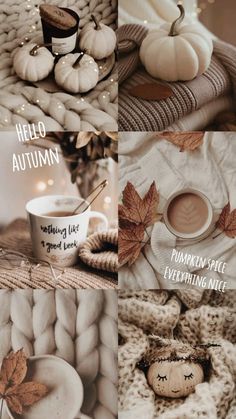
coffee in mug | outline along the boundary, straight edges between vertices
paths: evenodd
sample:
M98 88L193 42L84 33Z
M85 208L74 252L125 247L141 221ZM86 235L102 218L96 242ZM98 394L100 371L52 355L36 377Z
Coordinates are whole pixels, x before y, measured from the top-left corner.
M49 195L36 198L28 202L26 206L26 210L28 214L33 251L34 255L38 260L42 260L58 266L65 267L71 266L76 264L78 257L78 249L81 243L85 241L87 236L90 218L98 218L102 220L103 224L103 229L107 231L108 225L108 221L104 214L96 211L91 211L90 204L81 198L59 195ZM84 212L74 214L73 211L82 203L84 203L83 208L88 207Z
M209 228L211 227L213 219L213 210L209 200L203 193L197 190L188 188L190 189L185 189L174 194L168 199L164 212L164 221L169 230L178 237L183 238L192 238L192 239L204 237L209 233Z
M66 211L53 211L45 214L41 214L44 216L51 217L65 217L75 215L77 215L72 212Z

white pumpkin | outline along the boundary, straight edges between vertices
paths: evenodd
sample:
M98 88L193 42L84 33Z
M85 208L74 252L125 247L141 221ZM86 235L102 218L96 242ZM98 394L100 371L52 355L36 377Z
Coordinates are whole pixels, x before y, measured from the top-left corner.
M191 80L205 72L209 67L213 50L213 44L212 40L202 33L201 28L196 24L181 25L185 15L184 8L178 4L181 13L180 17L171 25L167 23L162 26L157 30L151 31L143 41L140 50L140 58L146 70L152 76L167 81L184 81Z
M167 360L154 362L150 367L148 371L147 379L149 384L157 395L171 398L175 398L184 397L194 392L196 385L203 382L204 378L203 368L202 368L201 364L184 360L173 361Z
M86 54L80 53L75 54L69 54L61 58L58 62L55 67L55 79L58 85L62 87L65 90L72 93L84 93L90 90L95 87L98 82L99 76L99 70L97 64L92 57Z
M114 52L116 45L116 35L112 28L104 24L97 22L96 17L92 16L94 22L86 25L82 30L80 34L80 46L81 50L89 54L94 58L98 60L104 59L109 56Z
M54 65L54 57L46 47L35 44L26 44L18 50L14 57L13 62L13 66L16 73L21 79L26 80L32 82L36 82L43 79L47 77L52 70Z

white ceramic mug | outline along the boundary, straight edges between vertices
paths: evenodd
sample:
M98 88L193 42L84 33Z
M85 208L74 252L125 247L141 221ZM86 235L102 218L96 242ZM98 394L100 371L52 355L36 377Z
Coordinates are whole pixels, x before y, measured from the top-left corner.
M213 229L214 217L214 211L209 199L201 191L191 188L186 188L176 192L169 197L166 204L164 209L163 214L164 221L168 229L177 237L183 239L191 239L195 240L202 239L208 236ZM171 203L176 197L183 194L187 194L188 193L195 194L201 198L205 203L207 207L208 212L208 216L206 221L200 229L195 232L189 233L185 233L177 231L170 223L168 217L168 210Z
M36 198L28 202L26 206L26 210L29 218L32 244L34 256L38 259L46 261L57 266L66 267L75 265L78 257L78 249L81 243L84 242L87 236L89 222L91 218L100 218L103 222L103 230L108 230L108 221L105 215L96 211L91 211L90 206L83 212L74 215L61 217L45 215L49 213L58 211L73 212L79 204L83 202L88 205L90 204L80 198L71 196L55 195L49 195Z

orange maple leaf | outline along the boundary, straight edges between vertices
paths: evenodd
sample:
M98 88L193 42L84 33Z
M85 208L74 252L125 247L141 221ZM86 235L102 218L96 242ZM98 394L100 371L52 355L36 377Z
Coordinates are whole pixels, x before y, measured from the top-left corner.
M31 381L22 383L27 373L27 359L22 349L16 352L12 352L3 360L0 373L0 399L5 400L10 410L14 413L21 415L25 406L29 406L33 404L38 401L47 394L48 391L46 385Z
M236 209L234 209L231 213L230 210L230 203L228 203L223 209L218 220L216 224L216 227L223 231L227 236L231 238L235 238L236 236Z
M152 183L146 195L142 199L140 196L132 184L133 183L128 182L123 192L123 205L119 205L119 219L129 221L133 223L138 224L142 223L146 227L150 226L156 221L157 215L157 208L159 201L159 195L156 188L155 182Z

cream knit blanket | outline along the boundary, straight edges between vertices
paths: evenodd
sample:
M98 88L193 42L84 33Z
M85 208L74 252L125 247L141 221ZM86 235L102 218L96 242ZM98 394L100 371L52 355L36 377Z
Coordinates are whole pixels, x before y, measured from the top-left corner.
M193 152L186 152L180 153L178 148L164 139L158 139L151 133L121 133L119 145L119 160L120 194L129 180L142 196L147 192L151 184L155 180L160 196L158 211L162 213L167 200L172 193L188 187L200 190L209 198L214 210L216 220L223 207L230 201L231 209L236 208L236 172L234 158L236 151L236 137L234 133L205 133L203 145ZM156 222L151 231L151 245L146 245L136 262L129 269L126 265L119 271L119 282L121 288L144 289L153 289L160 288L167 289L186 287L186 283L174 282L170 279L164 279L164 273L167 266L183 272L188 271L195 274L222 280L227 282L227 288L236 288L235 274L236 270L235 252L236 248L236 239L232 239L223 234L213 239L215 233L198 242L177 239L162 222ZM196 256L221 260L228 264L224 274L216 272L209 273L206 268L189 267L170 260L173 249Z
M16 351L22 347L28 356L36 355L53 354L64 359L76 369L83 382L85 396L82 408L82 412L94 419L115 419L117 412L117 360L117 296L115 291L75 290L59 290L55 291L35 290L0 290L0 363L10 350Z
M0 71L0 129L5 130L13 127L18 123L24 124L41 122L45 124L47 131L71 130L76 131L92 131L96 130L117 131L118 93L117 74L116 70L106 79L102 81L89 93L83 96L68 94L64 92L54 93L49 93L26 82L20 80L16 75L12 66L12 59L22 40L27 37L32 41L42 42L42 30L38 7L39 2L35 0L26 1L18 0L0 0L0 52L1 56ZM80 15L80 29L89 21L92 13L103 23L116 28L117 10L117 0L52 0L47 3L74 9Z
M236 341L235 337L236 323L236 292L232 291L225 294L206 291L202 295L197 291L186 290L182 292L155 291L119 291L119 300L118 304L120 341L119 354L119 419L133 419L137 418L154 419L234 419L236 415L236 394L235 390L236 370ZM136 363L142 359L149 347L148 335L153 334L172 340L176 339L192 345L197 344L215 343L220 344L221 348L211 348L207 350L210 357L210 363L203 383L196 386L195 392L185 398L175 399L168 399L155 395L147 383L144 372L137 368Z

